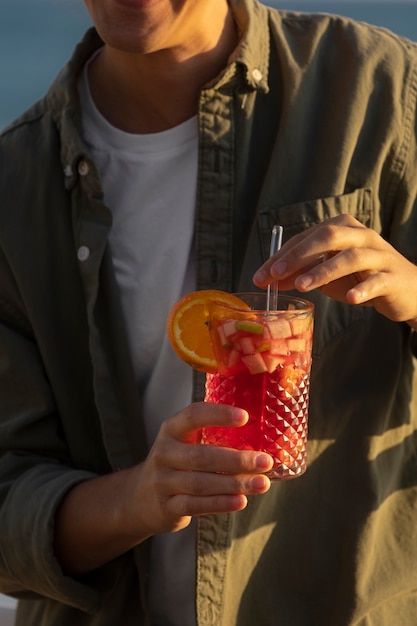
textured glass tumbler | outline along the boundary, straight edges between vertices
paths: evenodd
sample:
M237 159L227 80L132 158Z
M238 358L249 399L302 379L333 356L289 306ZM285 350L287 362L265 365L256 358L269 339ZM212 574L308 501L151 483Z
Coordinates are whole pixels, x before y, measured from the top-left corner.
M249 421L245 426L238 428L211 427L203 429L202 442L213 445L268 452L274 458L274 467L268 474L272 481L298 477L306 471L306 456L309 392L314 306L307 300L282 295L278 296L278 311L265 311L265 294L237 294L251 309L235 309L219 304L214 305L210 313L210 333L219 371L207 375L205 401L236 406L249 411Z

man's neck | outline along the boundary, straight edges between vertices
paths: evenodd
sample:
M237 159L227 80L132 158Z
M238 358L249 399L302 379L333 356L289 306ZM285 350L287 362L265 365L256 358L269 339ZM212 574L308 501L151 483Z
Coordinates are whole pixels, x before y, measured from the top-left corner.
M197 113L199 95L202 87L218 75L225 66L228 58L237 44L237 35L233 18L229 12L215 45L211 48L190 54L179 49L168 49L141 55L131 55L105 46L102 52L91 65L89 77L92 94L97 106L105 118L113 125L128 132L137 133L148 133L159 132L175 126L187 120Z

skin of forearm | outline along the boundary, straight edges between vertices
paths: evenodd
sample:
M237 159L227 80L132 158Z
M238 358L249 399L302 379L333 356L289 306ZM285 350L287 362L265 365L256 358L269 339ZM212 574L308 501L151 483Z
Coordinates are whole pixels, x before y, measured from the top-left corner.
M127 512L131 506L134 490L131 486L136 483L138 468L132 468L86 481L75 486L66 494L57 511L55 519L54 547L56 556L64 572L70 575L80 575L91 571L123 554L149 537L149 531L140 528L140 521L134 532L130 532L127 526Z

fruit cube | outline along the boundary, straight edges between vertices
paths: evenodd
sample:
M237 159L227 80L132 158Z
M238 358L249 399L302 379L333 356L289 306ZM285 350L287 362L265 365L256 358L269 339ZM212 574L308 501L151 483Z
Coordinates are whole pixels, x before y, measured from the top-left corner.
M270 334L273 339L284 339L292 336L293 334L291 326L288 320L284 319L279 319L268 322L267 326Z
M244 332L251 333L259 335L263 335L264 331L264 327L262 323L252 321L248 321L236 321L236 329Z
M304 338L294 337L296 338L292 338L288 339L288 349L292 352L301 352L305 351L306 347L306 342Z
M271 349L270 351L272 355L288 355L289 351L287 340L283 339L279 339L274 341L271 345Z
M292 335L299 335L309 331L311 322L311 318L305 316L303 317L296 317L290 320L292 331Z
M239 363L241 356L241 355L237 350L233 349L227 354L227 362L224 364L229 368L234 368Z
M224 325L217 327L217 329L221 346L224 348L230 347L230 342L224 330Z
M254 342L251 337L248 337L244 336L246 337L241 337L238 343L239 345L239 349L245 354L251 354L255 353L256 350Z
M254 340L255 347L257 352L265 352L269 350L270 350L271 346L270 341L265 341L262 337L262 339L258 341Z
M263 355L263 359L268 372L270 374L274 372L278 367L284 364L285 364L285 358L282 356L278 356L280 355L275 356L271 354L266 354L268 355Z
M242 361L245 365L251 374L258 374L268 372L267 367L263 358L260 353L255 353L257 354L253 354L247 355L242 357Z
M219 325L219 329L221 328L223 333L225 337L229 337L236 333L237 331L237 327L236 329L237 324L236 320L230 319L231 320L226 320L220 327Z

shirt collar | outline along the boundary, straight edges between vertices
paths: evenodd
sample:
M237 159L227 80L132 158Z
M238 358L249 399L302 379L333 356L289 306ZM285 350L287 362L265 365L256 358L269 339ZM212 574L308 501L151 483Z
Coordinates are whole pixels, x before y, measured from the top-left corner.
M233 13L238 29L240 41L230 60L244 68L244 78L249 88L265 92L269 91L268 82L270 47L270 35L268 25L268 8L256 0L229 0L230 7Z
M49 108L62 136L61 155L66 175L66 185L71 188L74 183L78 163L86 157L86 148L81 138L81 111L78 92L78 81L86 61L104 44L95 29L91 27L76 48L70 60L63 68L52 85L46 97ZM218 84L236 74L232 68L244 70L239 72L249 89L258 90L265 92L269 90L268 83L270 36L268 26L268 8L256 0L229 0L239 33L239 44L229 59L229 65Z

